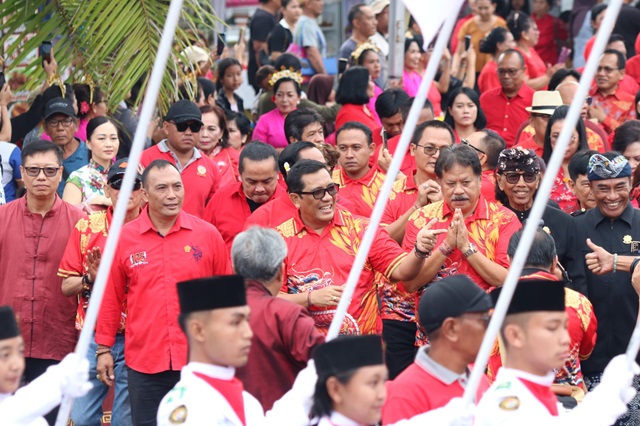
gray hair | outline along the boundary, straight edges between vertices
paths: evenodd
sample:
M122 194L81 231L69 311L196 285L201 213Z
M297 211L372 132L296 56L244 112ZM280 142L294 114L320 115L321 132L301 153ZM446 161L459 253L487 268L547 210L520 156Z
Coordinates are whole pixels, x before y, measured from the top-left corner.
M287 247L285 241L278 232L273 229L259 227L255 226L237 235L234 240L232 245L231 254L233 266L235 273L242 276L246 279L250 279L264 282L268 282L274 279L280 271L283 262L287 255Z

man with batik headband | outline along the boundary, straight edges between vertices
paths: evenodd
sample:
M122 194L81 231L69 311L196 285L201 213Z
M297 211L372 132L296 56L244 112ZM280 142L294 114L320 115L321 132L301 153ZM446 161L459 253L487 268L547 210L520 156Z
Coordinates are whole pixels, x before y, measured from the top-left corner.
M592 194L596 202L596 207L575 218L579 250L585 255L585 268L589 298L593 305L598 322L598 339L591 357L582 363L583 373L588 390L596 389L606 365L612 358L626 350L638 316L638 295L632 286L630 273L638 263L636 259L640 252L640 212L629 203L631 184L631 168L626 158L617 152L608 152L603 154L594 154L589 160L588 177ZM637 425L640 421L640 398L636 397L629 411L616 425ZM640 380L637 376L634 381L635 388L640 390Z
M505 348L504 365L499 371L495 381L479 402L475 417L475 426L516 425L538 425L543 423L547 425L587 424L591 426L610 425L627 410L626 405L636 393L631 384L634 373L640 373L638 365L633 362L633 372L628 370L626 356L620 355L610 362L602 378L602 386L586 395L583 403L569 413L559 416L562 409L550 387L555 377L554 370L562 366L569 352L570 338L567 327L568 319L565 310L565 291L563 282L531 279L518 281L500 332ZM490 293L494 303L500 298L502 287Z
M243 384L235 376L235 369L244 366L247 362L253 335L249 322L250 309L247 304L244 278L237 275L231 275L198 279L177 283L177 291L180 302L180 314L178 320L182 331L186 334L189 346L189 363L182 368L180 380L163 398L157 414L157 424L161 426L178 424L198 426L206 424L243 426L264 425L277 425L308 426L308 415L315 378L315 369L313 365L301 373L290 391L274 404L274 409L269 412L265 418L262 407L256 399L243 389Z
M518 147L503 150L499 155L496 177L496 194L498 201L515 213L522 224L526 221L530 213L541 179L539 160L534 150ZM559 265L556 269L560 272L566 271L571 282L570 287L586 295L586 284L582 259L575 240L576 231L574 222L572 217L560 210L550 206L546 206L543 216L544 225L543 229L554 237L556 245Z

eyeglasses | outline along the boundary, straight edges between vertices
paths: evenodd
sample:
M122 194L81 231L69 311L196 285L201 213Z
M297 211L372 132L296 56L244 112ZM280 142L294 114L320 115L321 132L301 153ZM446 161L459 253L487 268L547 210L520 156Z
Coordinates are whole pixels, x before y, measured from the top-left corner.
M60 167L23 167L25 171L28 176L35 177L39 176L40 172L42 171L46 177L53 177L57 174L60 169Z
M65 127L69 127L74 123L74 119L72 118L65 118L67 119L57 120L50 120L46 121L47 126L56 127L60 124L62 124L64 128Z
M461 143L462 143L467 146L471 148L477 152L486 155L486 153L482 150L470 144L467 140L463 139L461 139Z
M620 68L615 68L604 66L600 66L597 68L597 72L601 72L603 71L607 74L609 74L615 71L618 71L619 69Z
M301 191L297 194L304 195L312 195L314 199L319 200L323 199L326 193L333 197L338 193L338 187L334 184L327 186L329 187L317 189L313 191Z
M200 132L200 131L202 127L202 123L196 122L184 122L178 123L172 122L175 126L178 132L182 133L186 131L188 127L192 132L196 133Z
M438 151L440 151L448 147L442 147L438 148L434 146L430 145L424 145L416 144L417 147L421 147L426 155L433 155Z
M108 185L115 190L120 190L122 185L123 180L124 179L120 178L119 179L115 179L112 181L108 181ZM134 182L133 190L139 190L141 187L141 181L136 179L135 184Z
M525 172L523 173L511 172L508 173L501 173L509 184L515 184L519 182L521 177L523 178L525 183L532 183L536 181L539 172Z
M498 68L497 71L498 75L502 76L509 75L510 77L514 77L524 68L512 68L506 69Z

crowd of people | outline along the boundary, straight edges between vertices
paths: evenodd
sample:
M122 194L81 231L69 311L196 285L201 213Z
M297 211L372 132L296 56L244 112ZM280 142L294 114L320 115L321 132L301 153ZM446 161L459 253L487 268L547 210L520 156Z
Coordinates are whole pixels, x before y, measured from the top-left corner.
M61 395L76 396L70 419L76 426L100 426L106 407L112 425L203 424L217 418L220 424L336 425L469 424L540 424L559 416L593 425L640 425L640 381L623 356L638 318L640 286L640 80L635 53L640 38L628 19L640 11L626 4L602 56L555 182L506 317L471 407L460 403L491 315L581 78L578 57L588 58L594 40L566 56L577 35L562 18L551 15L554 1L469 0L441 59L433 56L413 18L408 23L402 76L392 76L389 65L389 0L354 5L347 16L349 36L338 51L346 69L333 76L318 18L323 12L323 0L262 0L250 22L247 58L243 41L217 58L201 40L182 55L190 78L181 82L169 110L149 127L138 171L122 229L86 362L72 354L84 321L121 188L138 119L131 99L109 112L101 88L92 84L69 84L62 81L54 56L43 64L48 77L26 106L12 103L13 78L1 89L0 284L0 424L54 424ZM340 330L341 338L324 342L428 62L439 61L439 71L429 91ZM607 6L597 4L585 19L597 32ZM240 97L244 69L256 93L255 100Z

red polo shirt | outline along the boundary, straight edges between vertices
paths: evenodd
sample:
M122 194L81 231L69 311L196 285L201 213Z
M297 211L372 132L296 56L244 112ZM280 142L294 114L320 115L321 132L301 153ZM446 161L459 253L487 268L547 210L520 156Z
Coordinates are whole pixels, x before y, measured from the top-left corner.
M114 259L110 277L104 296L98 319L95 339L98 344L113 346L120 321L121 307L128 288L128 315L125 336L125 364L137 372L152 374L170 370L179 371L187 362L187 340L177 321L180 310L176 287L177 282L216 275L222 275L231 273L229 257L220 234L212 225L182 211L172 229L163 238L154 227L145 208L138 218L124 225Z
M486 170L482 172L481 188L481 192L484 198L488 201L493 203L497 203L495 195L495 174L494 170Z
M636 83L640 84L640 55L637 55L628 59L626 63L625 72L625 76L627 75L634 79Z
M523 83L519 91L512 99L508 99L500 86L483 93L480 98L481 107L485 114L487 119L487 124L486 128L493 130L500 134L505 140L507 148L513 147L519 126L530 116L525 108L531 106L534 91Z
M218 153L210 157L218 167L220 182L219 187L234 183L239 181L239 174L238 170L239 158L239 151L231 147L227 147L221 149Z
M242 188L242 183L238 182L221 188L213 197L207 206L202 219L212 224L218 229L224 240L228 250L230 252L233 241L236 235L240 233L244 229L246 221L252 213ZM274 194L270 197L269 201L283 194L283 189L277 185Z
M333 170L333 181L340 187L340 195L353 203L354 207L351 213L369 218L370 217L379 192L385 180L385 174L379 171L377 167L371 167L369 171L360 179L352 179L345 173L343 169Z
M282 292L291 294L304 293L331 285L345 285L364 233L369 221L363 218L355 218L352 214L336 205L334 218L320 235L304 224L299 213L276 228L284 238L288 248L288 254L285 261L286 281L283 285ZM377 298L377 285L373 273L378 272L389 278L395 269L407 255L384 229L380 228L377 233L341 328L340 334L379 334L382 330ZM322 308L313 306L310 311L317 327L323 334L327 332L334 315L335 307Z
M492 89L500 87L500 83L497 74L497 64L493 59L485 64L480 73L478 77L478 87L481 94Z
M185 191L183 210L200 218L203 214L206 205L218 188L220 179L218 173L218 168L211 158L204 155L198 150L194 148L194 155L190 162L185 166L179 165L177 158L174 153L169 150L165 139L158 144L143 151L140 162L146 168L152 161L160 159L169 161L173 164L177 166L181 174Z
M606 115L605 119L601 123L608 133L612 132L624 122L634 119L635 103L635 97L618 88L613 94L606 96L602 96L596 87L591 93L594 104L599 105L604 111Z
M0 279L0 305L9 305L14 309L24 342L24 357L59 360L74 350L77 339L77 332L74 325L77 305L77 300L63 295L61 289L62 278L56 275L67 242L75 224L86 215L82 211L67 203L57 196L52 208L44 215L31 213L27 208L26 195L0 207Z
M282 193L282 194L272 199L251 214L246 220L244 229L248 229L252 226L257 226L270 228L274 228L294 216L298 210L291 200L288 193Z

